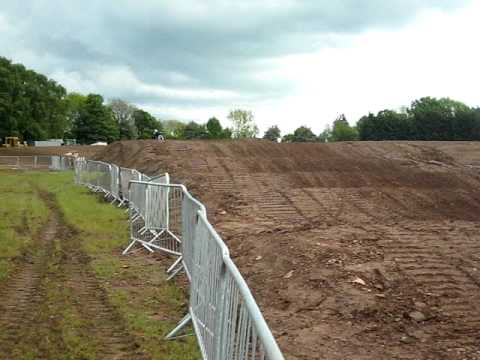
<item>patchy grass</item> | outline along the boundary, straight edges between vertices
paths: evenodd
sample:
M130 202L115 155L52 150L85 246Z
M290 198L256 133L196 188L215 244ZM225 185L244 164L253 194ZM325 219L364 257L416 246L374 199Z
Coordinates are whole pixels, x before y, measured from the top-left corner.
M124 210L114 207L93 194L87 189L73 184L72 175L67 172L48 177L39 177L37 182L40 187L56 194L58 203L63 212L67 223L79 231L76 235L81 238L84 249L91 259L91 264L99 280L106 290L112 303L126 320L131 332L139 338L142 346L153 359L179 359L192 360L201 358L195 337L191 336L174 341L165 341L164 337L186 313L186 292L174 283L166 281L165 268L169 259L144 253L131 256L122 256L121 251L128 243L128 217ZM85 355L89 350L71 330L68 342L75 346ZM66 317L75 321L75 314L65 314Z
M72 172L55 173L43 172L0 172L0 198L2 206L0 210L0 278L6 274L9 268L8 264L12 258L21 254L22 250L29 247L33 236L46 221L48 216L48 210L37 194L37 189L54 194L67 224L76 230L68 236L74 236L84 251L90 257L90 265L94 271L99 282L106 290L110 301L125 320L130 332L136 336L142 348L155 359L201 359L200 353L194 336L186 337L176 341L164 341L165 334L173 328L186 312L186 294L182 287L166 281L165 268L171 260L159 255L154 256L141 252L137 255L122 256L121 251L128 243L128 226L127 215L124 209L119 209L107 203L84 188L74 184ZM51 303L56 303L56 317L63 341L70 354L75 354L76 358L94 359L97 343L85 331L85 319L71 303L68 289L60 287L53 281L52 286L48 285L46 290ZM45 316L50 315L49 310L45 308ZM55 250L60 251L57 240ZM26 233L22 233L21 229L29 229ZM52 267L52 277L56 273Z
M36 173L25 173L0 170L0 281L6 278L14 266L13 260L31 247L34 238L39 229L46 221L48 217L48 210L40 198L32 184L35 177Z

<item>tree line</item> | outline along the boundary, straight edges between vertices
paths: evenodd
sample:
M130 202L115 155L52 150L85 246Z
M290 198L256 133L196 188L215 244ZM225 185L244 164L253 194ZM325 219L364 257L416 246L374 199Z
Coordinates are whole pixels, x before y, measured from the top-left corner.
M53 80L19 64L15 64L0 56L0 142L7 136L17 136L26 141L43 140L54 138L72 138L83 144L88 144L100 141L111 142L116 140L135 139L151 139L157 131L169 139L221 139L255 137L258 133L258 128L255 124L252 112L239 109L231 111L228 117L232 124L232 128L223 128L219 120L213 116L204 125L193 121L186 123L176 120L159 120L151 114L121 99L114 99L108 102L99 94L84 95L76 92L68 93L65 88Z
M350 126L344 114L338 117L331 126L327 126L323 132L317 135L308 127L304 126L299 127L293 132L282 137L278 126L272 126L264 133L264 139L286 142L310 142L363 141L399 140L454 141L467 141L480 140L480 108L469 107L464 103L447 98L424 97L412 102L410 107L405 107L397 111L388 109L380 111L376 114L371 113L360 118L355 126Z
M309 127L303 126L298 127L293 133L286 134L282 137L279 127L276 125L269 127L264 134L263 139L279 142L278 141L289 143L294 142L325 142L348 141L358 140L358 132L355 126L350 126L344 114L342 114L334 121L331 127L327 126L322 133L316 135Z
M357 127L360 140L437 140L441 141L450 140L480 140L480 108L469 107L461 102L446 98L439 98L425 97L412 102L411 106L400 111L390 110L379 111L376 115L371 113L361 118L357 123Z
M80 143L88 144L99 141L111 142L116 140L152 138L157 131L171 139L209 139L256 138L259 131L252 112L240 109L230 111L228 118L233 126L224 129L219 120L213 116L205 123L190 122L186 123L176 120L159 120L149 113L121 99L116 99L106 102L100 94L90 94L68 93L64 87L43 75L0 57L0 139L9 136L17 136L26 141L54 138L74 138ZM286 142L325 142L367 140L480 140L480 108L471 108L461 102L446 98L425 97L412 102L410 107L399 110L384 110L361 117L355 126L351 126L343 114L336 119L319 134L315 134L309 127L301 126L291 133L282 136L278 126L272 126L264 134L263 139Z

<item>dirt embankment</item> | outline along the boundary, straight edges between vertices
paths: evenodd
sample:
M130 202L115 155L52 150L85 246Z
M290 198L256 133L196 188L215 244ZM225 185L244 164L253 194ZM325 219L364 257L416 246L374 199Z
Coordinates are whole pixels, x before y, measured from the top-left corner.
M208 208L210 218L231 249L237 263L252 289L283 350L289 359L480 359L480 176L477 169L470 166L480 159L479 146L475 143L367 142L325 144L276 144L264 141L221 142L137 141L116 143L97 154L97 158L152 174L168 171L176 182L185 183Z

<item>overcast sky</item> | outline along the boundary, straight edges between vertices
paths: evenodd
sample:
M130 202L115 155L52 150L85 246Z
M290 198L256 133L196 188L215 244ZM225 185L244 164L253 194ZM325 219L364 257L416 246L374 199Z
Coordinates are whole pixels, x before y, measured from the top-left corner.
M0 55L21 63L58 81L70 91L100 93L107 99L122 98L160 117L204 122L214 115L227 125L226 116L231 108L251 109L262 132L270 125L278 124L284 134L301 125L310 126L317 134L340 113L344 113L352 125L365 113L409 105L412 100L424 96L448 96L474 106L480 105L478 86L480 82L478 37L480 33L480 0L208 0L84 0L80 1L50 0L0 0Z

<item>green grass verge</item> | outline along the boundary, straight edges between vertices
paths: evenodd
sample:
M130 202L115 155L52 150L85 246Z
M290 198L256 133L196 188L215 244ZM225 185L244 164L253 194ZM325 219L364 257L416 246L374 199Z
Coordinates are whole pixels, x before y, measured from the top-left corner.
M41 226L45 223L48 217L48 209L39 197L37 192L33 186L34 173L19 173L3 170L0 173L0 281L6 278L14 266L13 260L23 252L31 247L33 239Z
M188 337L178 341L164 341L163 336L174 327L184 314L186 302L184 291L172 283L167 283L163 264L150 256L124 257L120 255L122 250L128 243L128 226L127 215L124 209L119 209L93 196L87 189L73 185L68 181L63 185L50 181L45 184L49 190L56 193L59 204L65 215L66 221L80 231L85 250L91 257L94 270L108 292L113 303L126 319L132 331L143 339L143 345L155 359L201 359L195 337Z
M160 258L144 255L122 257L121 252L128 242L128 226L127 215L124 209L119 209L98 198L85 188L74 184L72 172L55 173L41 172L25 173L9 173L0 183L18 187L18 191L30 200L25 199L26 203L35 203L38 208L28 218L34 219L41 224L46 218L46 210L39 199L31 200L34 196L33 186L56 195L57 200L67 223L78 231L72 236L76 236L91 259L91 265L98 279L107 292L111 302L125 319L130 330L140 341L142 347L155 359L181 359L192 360L201 358L194 335L175 341L165 341L164 336L183 316L186 310L186 299L185 292L174 284L166 281L164 261ZM94 350L94 344L90 344L82 333L77 330L81 327L81 318L71 306L63 306L62 311L62 319L61 323L64 340L72 352L90 359ZM19 214L24 214L22 210L16 210L16 216L7 216L5 231L14 228ZM17 251L29 243L24 241L14 241Z

